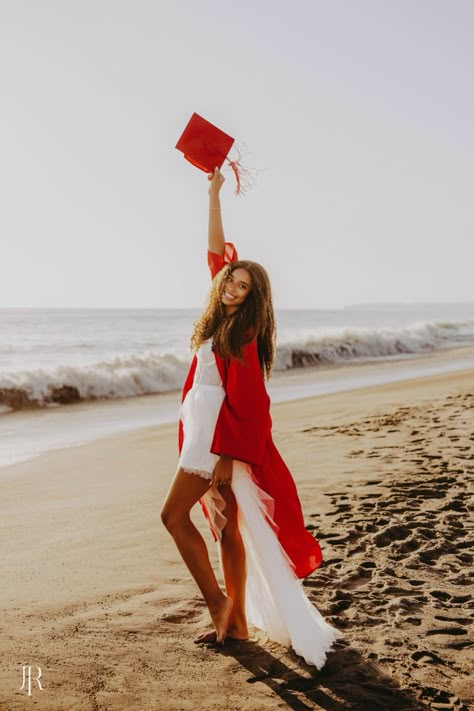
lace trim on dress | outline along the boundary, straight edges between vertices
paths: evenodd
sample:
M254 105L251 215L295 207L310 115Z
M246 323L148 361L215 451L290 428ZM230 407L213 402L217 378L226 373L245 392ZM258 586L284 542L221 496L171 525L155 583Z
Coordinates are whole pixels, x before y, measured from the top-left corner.
M196 474L202 477L202 478L209 479L209 481L212 477L212 473L204 470L195 469L191 468L185 468L181 467L183 471L187 473Z

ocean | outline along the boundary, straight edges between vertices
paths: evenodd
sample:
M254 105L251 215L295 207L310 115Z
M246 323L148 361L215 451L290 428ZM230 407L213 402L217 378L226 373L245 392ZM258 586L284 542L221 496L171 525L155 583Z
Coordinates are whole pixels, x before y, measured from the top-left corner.
M174 408L191 360L189 340L199 309L18 309L0 309L0 466L20 460L44 450L37 432L49 429L49 446L76 443L124 429L132 414L134 426L172 420L178 415ZM408 360L413 374L418 374L416 363L427 354L474 346L474 303L458 304L397 304L363 305L330 310L281 310L277 312L277 351L274 372L269 383L270 395L283 374L310 373L316 385L320 372L332 370L333 389L337 389L340 366ZM307 389L308 378L303 389L297 378L289 378L278 399L289 399L314 392ZM80 405L86 402L109 405L105 419L111 419L107 428L100 417L88 415L92 422L86 427L87 417ZM69 427L64 417L75 409L81 425L76 436L59 437L59 432ZM143 418L143 396L152 394L164 396L155 402L147 417ZM391 379L389 368L376 381ZM459 360L452 363L452 369L462 366Z
M0 309L0 406L4 412L31 406L47 406L55 402L62 404L87 400L121 398L181 389L191 358L189 340L193 325L199 315L198 310L156 309ZM404 305L363 306L334 310L290 310L277 312L277 351L275 370L282 371L300 368L414 356L428 352L474 344L474 304Z

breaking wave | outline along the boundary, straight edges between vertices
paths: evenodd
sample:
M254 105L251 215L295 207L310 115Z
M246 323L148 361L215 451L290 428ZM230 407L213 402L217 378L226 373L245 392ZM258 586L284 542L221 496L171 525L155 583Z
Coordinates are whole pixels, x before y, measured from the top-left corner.
M28 407L42 407L54 404L65 404L86 400L124 398L154 393L160 393L181 388L190 363L172 354L147 354L115 357L107 361L83 366L61 366L50 369L27 370L0 376L0 406L10 409L20 409Z
M333 329L319 329L314 333L302 333L298 339L293 333L288 342L280 339L277 351L276 368L281 369L377 359L396 356L422 354L428 352L466 345L474 345L474 320L465 322L423 322L400 328L369 328L353 327Z
M31 407L43 407L99 399L126 398L181 389L191 360L170 353L160 354L147 352L141 355L123 355L93 364L78 366L64 365L49 369L24 370L0 375L0 413ZM275 370L285 370L297 368L355 362L420 354L448 348L474 344L474 321L458 322L424 322L401 328L356 328L320 329L280 334L275 363Z

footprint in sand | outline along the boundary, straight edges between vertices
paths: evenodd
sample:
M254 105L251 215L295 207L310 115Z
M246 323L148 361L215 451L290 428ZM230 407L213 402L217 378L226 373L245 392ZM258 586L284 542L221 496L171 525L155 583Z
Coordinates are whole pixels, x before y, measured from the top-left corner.
M401 544L396 545L392 547L393 551L393 555L396 560L403 560L407 553L411 553L416 551L419 549L420 545L419 541L415 538L411 537Z
M421 526L416 526L415 530L417 534L421 535L424 539L428 540L432 540L438 536L438 534L435 530Z
M168 612L165 612L158 617L161 622L173 623L180 623L191 620L201 614L201 610L196 607L183 607L182 604L171 606ZM200 609L202 606L200 602Z
M469 632L467 630L461 627L445 627L447 628L432 629L425 632L426 636L443 635L465 635Z
M439 563L439 558L447 552L445 548L438 546L440 547L428 548L418 553L418 557L419 561L431 567L437 567Z
M458 596L452 596L451 599L451 603L456 604L460 604L462 605L471 601L471 595L467 594L466 595Z
M397 540L402 540L406 538L411 535L411 531L408 527L400 525L395 525L388 528L382 533L379 534L374 537L374 541L375 545L379 548L385 547L389 545L393 542Z
M372 570L361 566L358 566L356 570L347 575L335 584L335 587L345 590L352 590L368 583L372 577Z
M473 556L469 554L465 553L462 553L456 556L459 561L464 564L471 565L473 560Z
M441 615L435 615L434 618L440 621L450 622L454 622L458 624L464 625L468 625L472 624L473 620L469 618L463 617L449 617Z
M447 578L447 582L448 582L454 585L464 586L468 586L472 585L472 580L468 577L464 575L460 574L462 575Z
M462 650L474 646L474 642L469 640L462 640L464 641L453 642L443 645L447 648L457 650Z
M433 652L426 650L418 650L411 655L411 658L419 664L430 664L437 663L444 664L443 660L437 655Z
M444 602L449 600L451 599L451 595L444 591L434 590L429 592L429 594L436 599Z

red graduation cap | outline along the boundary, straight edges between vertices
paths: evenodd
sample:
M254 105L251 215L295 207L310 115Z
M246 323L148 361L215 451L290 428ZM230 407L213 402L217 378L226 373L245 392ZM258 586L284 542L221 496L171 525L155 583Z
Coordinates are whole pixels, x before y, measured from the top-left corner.
M237 183L236 194L242 193L241 172L248 172L240 165L239 160L233 161L227 158L228 154L234 143L235 139L208 121L194 112L176 145L177 149L183 152L184 158L198 168L208 173L213 173L215 167L221 168L226 158L236 177Z

